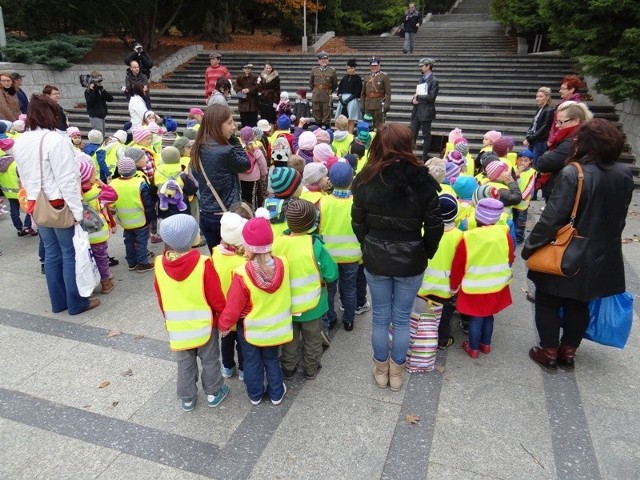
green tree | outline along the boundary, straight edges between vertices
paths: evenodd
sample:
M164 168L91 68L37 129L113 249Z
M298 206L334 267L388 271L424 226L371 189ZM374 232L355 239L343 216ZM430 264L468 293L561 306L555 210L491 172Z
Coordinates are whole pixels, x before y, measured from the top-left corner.
M490 9L492 17L500 23L504 27L509 29L518 36L528 37L534 34L544 32L547 24L541 17L539 13L539 0L491 0Z

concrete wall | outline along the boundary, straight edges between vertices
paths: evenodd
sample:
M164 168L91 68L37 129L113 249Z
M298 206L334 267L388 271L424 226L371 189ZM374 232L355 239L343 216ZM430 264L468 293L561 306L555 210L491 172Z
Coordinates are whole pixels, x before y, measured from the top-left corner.
M100 71L104 79L103 84L104 88L115 96L122 95L121 88L124 84L126 67L124 63L113 65L85 64L81 65L75 65L65 71L55 71L44 65L38 64L27 64L4 62L0 62L0 71L17 72L23 76L23 83L22 88L29 96L34 93L40 93L45 85L49 84L58 87L61 93L61 105L65 108L70 108L79 103L84 103L84 89L79 82L79 75L89 73L94 70ZM158 81L164 75L195 56L204 49L202 45L194 45L184 48L169 56L158 65L152 69L152 81Z

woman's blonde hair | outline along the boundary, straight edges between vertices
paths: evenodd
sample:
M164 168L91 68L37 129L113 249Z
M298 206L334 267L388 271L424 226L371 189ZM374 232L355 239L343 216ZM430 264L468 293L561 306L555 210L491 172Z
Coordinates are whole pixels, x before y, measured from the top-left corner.
M565 112L568 117L574 119L578 120L580 124L590 121L593 117L592 113L586 105L586 104L573 101L566 101L558 106L558 112Z
M544 94L546 96L548 105L553 106L551 97L552 93L550 88L545 86L543 86L538 89L538 92L540 92Z

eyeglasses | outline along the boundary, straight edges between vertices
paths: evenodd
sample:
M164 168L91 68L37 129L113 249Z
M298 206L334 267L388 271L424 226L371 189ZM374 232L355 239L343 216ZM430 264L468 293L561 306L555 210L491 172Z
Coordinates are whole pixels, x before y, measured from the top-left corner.
M556 120L556 125L560 126L565 124L566 123L575 120L571 118L564 120Z

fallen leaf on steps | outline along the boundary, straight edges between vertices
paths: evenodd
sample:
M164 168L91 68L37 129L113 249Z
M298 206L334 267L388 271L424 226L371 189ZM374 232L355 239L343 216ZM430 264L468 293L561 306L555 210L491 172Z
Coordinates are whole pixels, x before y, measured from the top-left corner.
M435 365L435 370L440 373L443 374L445 370L445 369L444 365L440 364L436 364L438 365Z
M405 420L406 420L408 424L413 425L417 424L420 420L420 418L416 416L411 414L407 414L406 416L405 414Z
M110 385L110 381L109 380L105 380L97 387L100 389L102 389L108 387Z
M133 372L132 369L128 369L124 371L119 374L124 377L133 376Z

